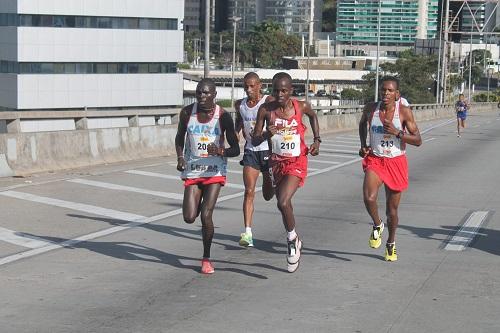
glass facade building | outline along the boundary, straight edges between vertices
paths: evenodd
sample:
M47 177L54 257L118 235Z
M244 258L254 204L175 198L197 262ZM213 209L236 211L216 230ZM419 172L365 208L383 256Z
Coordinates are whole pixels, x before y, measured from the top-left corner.
M412 46L417 38L428 39L437 38L439 0L380 0L380 44L387 46ZM337 5L337 41L342 44L377 45L379 10L379 1L367 0L338 0Z

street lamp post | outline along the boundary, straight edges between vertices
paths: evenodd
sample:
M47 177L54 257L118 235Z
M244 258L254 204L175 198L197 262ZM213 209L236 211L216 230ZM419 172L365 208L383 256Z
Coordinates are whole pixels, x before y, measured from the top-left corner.
M241 19L241 17L232 16L231 19L233 23L233 51L232 56L231 77L231 106L234 106L234 87L235 83L234 76L235 64L236 44L236 28L237 24Z
M210 45L210 0L206 0L205 3L205 52L204 59L205 57L204 64L204 78L208 78L209 74L209 64L210 58L209 54L210 50L209 43Z
M378 93L379 87L379 59L380 43L381 23L381 1L383 0L379 0L378 3L378 13L377 34L377 49L376 54L377 52L376 59L376 71L375 92L375 102L378 102L379 96L379 91Z

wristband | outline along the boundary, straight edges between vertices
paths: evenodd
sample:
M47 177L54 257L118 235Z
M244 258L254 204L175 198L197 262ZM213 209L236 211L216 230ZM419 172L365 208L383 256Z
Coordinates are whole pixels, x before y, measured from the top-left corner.
M404 135L404 131L400 130L396 136L396 138L401 139Z
M181 155L177 157L178 160L185 157L183 156L185 155Z
M318 141L316 142L322 143L322 141L320 137L318 136L316 137L315 138L314 136L313 141Z

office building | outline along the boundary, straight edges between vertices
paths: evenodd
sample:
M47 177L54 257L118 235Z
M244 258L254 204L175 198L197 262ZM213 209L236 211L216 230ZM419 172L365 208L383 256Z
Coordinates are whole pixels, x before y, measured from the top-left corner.
M182 20L184 16L184 0L130 0L125 2L108 0L34 0L28 1L11 0L0 2L0 108L21 110L32 109L72 109L175 106L182 104L182 75L177 73L175 65L183 59L183 41Z

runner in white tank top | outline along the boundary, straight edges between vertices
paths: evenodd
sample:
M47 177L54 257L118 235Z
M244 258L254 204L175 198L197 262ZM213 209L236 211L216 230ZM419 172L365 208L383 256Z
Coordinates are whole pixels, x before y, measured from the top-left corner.
M395 234L399 222L398 209L402 192L408 187L408 171L405 150L405 144L420 146L422 142L418 128L410 108L399 101L399 80L394 77L384 77L381 82L380 96L383 101L376 103L370 103L365 106L359 125L359 133L361 145L359 153L364 159L362 164L365 175L363 185L363 194L365 206L372 220L373 224L369 239L369 247L378 248L381 244L381 240L384 229L384 224L379 216L377 202L379 188L384 184L386 195L386 204L387 222L389 230L385 252L385 261L397 261L395 241ZM370 145L366 144L368 131L370 135Z
M245 139L245 148L243 158L240 163L243 167L243 178L245 186L245 192L243 202L243 213L245 232L241 234L239 244L242 246L253 246L252 222L253 222L254 200L256 183L260 173L263 175L263 183L262 190L263 196L266 201L270 200L274 194L274 190L269 172L269 149L267 140L262 141L259 145L253 145L252 140L252 136L257 116L258 111L261 105L272 99L269 96L261 94L262 85L259 76L253 72L248 72L243 79L243 86L247 97L240 100L236 101L235 106L236 114L235 129L238 134L241 130Z
M186 223L193 223L198 215L201 215L203 245L204 251L201 266L201 273L208 274L214 273L214 269L210 260L210 251L214 230L212 215L221 187L225 182L227 157L239 156L240 150L231 115L215 104L216 90L214 82L210 79L203 79L197 84L196 95L197 102L184 107L180 113L177 134L175 138L175 143L178 161L177 170L182 172L181 177L184 181L183 217ZM226 139L230 146L227 150L223 144Z

